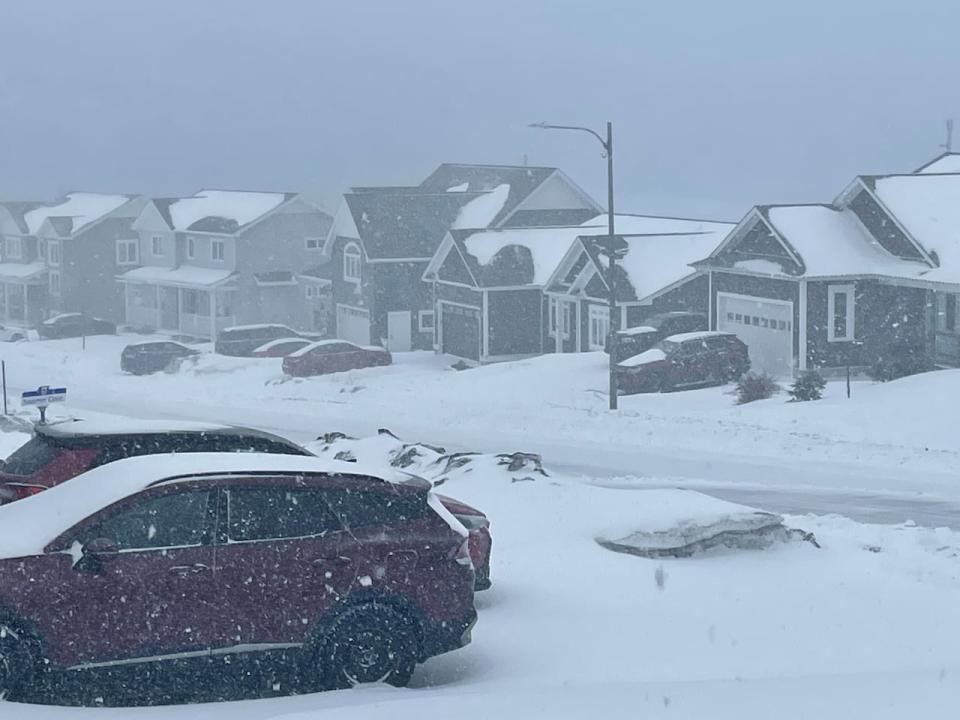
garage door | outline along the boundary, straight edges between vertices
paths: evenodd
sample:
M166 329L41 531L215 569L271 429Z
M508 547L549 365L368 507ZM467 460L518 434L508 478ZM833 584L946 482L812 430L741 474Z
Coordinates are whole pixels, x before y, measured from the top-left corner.
M718 330L734 333L748 346L752 370L766 372L775 377L790 377L793 369L793 303L788 301L777 301L723 293L718 293Z
M337 304L337 338L360 345L370 345L370 330L369 311Z
M456 305L441 303L441 325L440 332L442 352L462 358L479 361L480 353L480 310Z

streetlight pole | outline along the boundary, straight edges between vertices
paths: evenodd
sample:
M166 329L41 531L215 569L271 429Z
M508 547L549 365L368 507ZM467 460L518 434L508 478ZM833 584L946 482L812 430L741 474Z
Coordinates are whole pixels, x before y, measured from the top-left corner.
M609 294L608 313L608 328L607 347L609 354L609 408L615 411L618 407L616 365L617 336L614 323L617 311L615 284L615 276L616 256L613 250L615 231L614 206L613 145L612 123L608 121L606 125L606 139L590 128L578 126L554 125L541 122L528 126L541 129L558 130L568 130L585 132L595 137L602 145L607 162L608 200L607 204L609 251L606 255L608 259L607 281Z

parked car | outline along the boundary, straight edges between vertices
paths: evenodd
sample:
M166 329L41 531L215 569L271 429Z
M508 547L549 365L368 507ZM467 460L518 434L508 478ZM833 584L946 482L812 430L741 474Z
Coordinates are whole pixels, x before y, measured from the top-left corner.
M27 331L21 328L10 328L0 325L0 341L7 342L19 342L27 339Z
M151 342L134 343L126 346L121 353L121 370L132 374L141 375L164 371L174 368L185 358L201 354L197 350L173 341L155 341Z
M443 495L436 495L440 501L469 532L469 552L475 571L475 591L485 590L491 588L490 562L492 543L489 520L484 513L456 499Z
M619 394L631 394L645 392L662 392L698 385L721 384L739 377L748 371L750 366L747 346L732 333L711 331L704 331L674 335L659 342L656 346L617 364L616 368Z
M252 352L252 356L264 358L267 357L284 357L308 345L312 344L313 340L302 338L294 338L287 337L270 341L258 347Z
M0 461L0 505L33 496L73 478L90 469L128 457L162 453L249 452L313 456L306 448L275 435L257 430L227 425L183 422L128 421L119 424L74 420L36 425L33 437L4 461ZM482 512L451 498L441 497L441 502L469 531L469 550L477 571L478 591L490 587L490 523Z
M0 505L37 494L74 477L89 469L127 457L161 453L227 452L255 452L300 455L309 454L304 448L283 438L261 431L234 426L202 423L145 421L126 419L120 424L85 420L72 420L35 425L34 436L0 464Z
M340 340L321 340L285 356L283 360L283 372L289 375L300 377L334 373L354 369L377 366L384 366L392 364L392 357L388 350L375 346L360 346Z
M95 335L116 334L117 330L115 324L109 321L82 313L65 313L51 317L40 324L38 331L40 337L46 339L68 338L89 335Z
M222 330L217 336L215 343L215 352L223 355L245 357L253 356L254 351L269 341L280 339L295 338L302 338L314 341L320 338L306 333L301 333L283 324L260 324L256 325L235 326Z
M468 644L476 617L473 601L474 573L463 528L444 517L426 483L360 466L344 469L343 462L316 458L255 454L217 453L129 458L93 469L40 495L0 508L0 598L5 632L0 634L0 696L27 684L42 669L132 666L163 661L254 653L283 648L298 666L298 675L328 688L375 682L405 685L417 663ZM185 682L194 676L179 662Z
M651 316L640 326L625 329L617 332L617 347L615 360L619 362L650 349L660 341L670 336L688 332L705 331L709 329L708 316L698 313L683 311L671 311ZM609 353L609 348L604 349Z

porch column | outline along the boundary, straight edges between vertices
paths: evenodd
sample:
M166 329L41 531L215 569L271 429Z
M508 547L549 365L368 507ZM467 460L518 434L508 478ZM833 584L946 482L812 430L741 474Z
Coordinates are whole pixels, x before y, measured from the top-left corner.
M23 294L23 309L24 307L23 315L23 319L24 327L29 327L29 321L28 286L26 283L22 283L21 286Z
M7 283L2 283L3 292L4 300L4 308L3 319L9 322L9 300L8 293L7 289L8 285Z
M489 356L489 322L488 299L488 291L484 289L482 296L482 329L481 327L482 340L481 351L483 360Z
M550 297L549 304L551 311L551 315L555 324L554 328L555 338L555 351L558 355L563 352L561 325L561 304L558 298Z
M158 330L162 327L161 322L162 317L161 312L160 289L160 285L155 285L155 297L156 319L156 324L155 329Z
M215 341L217 336L216 319L216 289L212 288L209 292L210 300L210 318L211 340Z
M182 320L183 316L183 288L177 287L178 305L177 307L178 311L178 333L183 334Z
M798 333L798 367L801 372L807 369L807 281L803 279L799 281L799 305L798 320L799 324Z

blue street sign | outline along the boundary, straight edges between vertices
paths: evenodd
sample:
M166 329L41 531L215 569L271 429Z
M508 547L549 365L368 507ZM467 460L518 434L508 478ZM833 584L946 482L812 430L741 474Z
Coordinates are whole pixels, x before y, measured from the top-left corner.
M40 386L36 391L26 391L21 394L21 404L25 406L33 405L36 406L46 406L52 403L65 401L67 390L66 388L53 388L49 386Z

